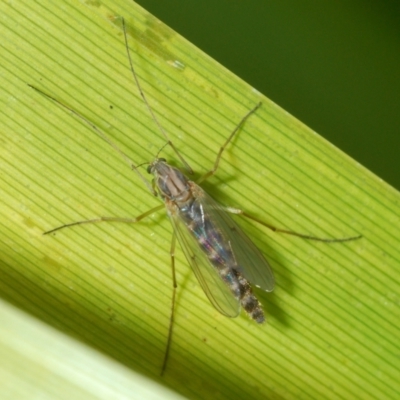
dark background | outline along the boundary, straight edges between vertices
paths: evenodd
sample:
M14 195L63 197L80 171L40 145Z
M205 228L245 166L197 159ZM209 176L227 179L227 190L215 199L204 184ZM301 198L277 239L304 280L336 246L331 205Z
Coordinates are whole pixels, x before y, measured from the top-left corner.
M370 0L325 1L321 0L167 0L136 0L139 4L261 92L396 188L400 190L399 158L400 140L400 1Z

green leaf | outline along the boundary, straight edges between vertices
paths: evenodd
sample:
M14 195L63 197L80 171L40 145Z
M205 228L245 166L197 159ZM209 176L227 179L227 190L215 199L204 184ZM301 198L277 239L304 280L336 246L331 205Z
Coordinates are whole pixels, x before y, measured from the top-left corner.
M399 353L399 193L330 144L132 2L125 0L85 1L69 1L1 3L1 33L2 84L0 89L1 111L0 295L3 299L65 333L84 342L132 370L142 373L190 398L399 398ZM107 134L136 164L151 161L165 142L139 95L129 69L119 15L126 19L132 57L144 90L155 113L177 147L199 176L212 166L220 146L248 110L261 100L264 105L249 119L224 154L217 174L202 186L220 203L238 208L279 227L323 237L343 237L362 234L364 238L353 242L325 244L275 233L250 221L238 221L271 263L278 287L271 295L255 289L265 309L269 323L259 326L242 314L234 320L222 316L209 304L178 247L176 265L179 286L171 351L165 375L160 377L169 323L172 288L170 258L171 227L163 211L135 225L108 223L78 226L45 237L41 233L65 223L102 216L134 217L159 204L122 158L87 125L26 85L34 85L76 110ZM20 390L16 369L11 371L9 379L15 379L15 391ZM173 153L167 148L162 155L179 165ZM51 343L42 352L55 353Z
M0 366L1 398L20 399L44 398L53 399L131 398L144 399L176 399L180 396L148 378L144 377L104 355L75 340L70 338L53 328L0 300L1 323L0 328L0 351L2 362Z

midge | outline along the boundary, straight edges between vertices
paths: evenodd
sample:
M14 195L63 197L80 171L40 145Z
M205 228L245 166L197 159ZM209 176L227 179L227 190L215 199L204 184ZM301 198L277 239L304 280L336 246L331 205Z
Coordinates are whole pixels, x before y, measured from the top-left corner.
M272 270L263 255L236 223L230 218L229 213L240 214L254 220L272 230L297 236L307 239L328 242L343 242L357 239L362 236L337 239L325 239L277 228L248 215L241 210L223 207L215 202L198 184L216 173L224 150L242 125L261 106L261 102L247 113L231 133L219 151L212 169L208 172L196 183L187 178L180 170L169 165L166 160L158 156L165 146L170 145L190 174L191 169L166 134L152 110L142 89L134 68L129 49L125 23L122 18L122 23L127 54L131 71L137 87L143 100L166 142L152 162L148 163L147 172L155 177L151 186L137 167L120 148L97 127L79 113L54 98L31 85L29 86L70 112L90 126L97 134L111 145L125 160L144 182L153 195L159 195L164 203L134 218L103 217L70 223L45 232L46 235L71 226L107 221L137 223L165 206L173 228L171 247L172 280L173 287L170 322L166 348L162 368L162 374L166 366L171 343L177 283L176 282L174 261L175 243L177 239L203 290L213 306L222 314L229 317L237 317L242 306L251 319L261 324L266 320L260 303L252 291L251 284L268 292L274 290L275 282Z

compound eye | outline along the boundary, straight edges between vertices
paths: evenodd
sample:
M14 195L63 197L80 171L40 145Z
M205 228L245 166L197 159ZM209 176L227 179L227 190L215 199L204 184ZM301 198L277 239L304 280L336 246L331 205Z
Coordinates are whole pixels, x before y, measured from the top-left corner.
M150 174L152 173L152 170L153 166L151 165L149 165L146 170L147 170L147 173Z
M167 160L164 158L159 158L158 161L162 162L166 162Z

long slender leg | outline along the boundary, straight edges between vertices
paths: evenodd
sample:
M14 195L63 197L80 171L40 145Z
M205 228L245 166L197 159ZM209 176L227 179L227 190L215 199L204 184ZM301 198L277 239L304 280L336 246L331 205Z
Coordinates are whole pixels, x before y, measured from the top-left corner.
M352 236L354 237L338 238L322 238L296 232L276 227L248 214L242 210L234 208L228 207L224 209L231 213L241 215L258 223L270 229L275 232L287 234L303 238L309 240L319 241L324 242L343 242L355 240L360 239L363 235Z
M43 233L45 235L50 234L56 231L78 225L93 223L106 222L117 222L132 223L136 223L165 207L163 204L149 210L135 218L131 218L109 217L101 217L93 219L80 221L75 222L63 225Z
M28 84L28 86L36 91L48 99L52 101L62 108L70 112L75 116L86 124L92 129L104 140L116 151L117 151L128 164L138 175L143 182L152 194L156 196L156 192L152 190L151 186L140 171L129 157L98 127L85 117L77 111L65 104L58 100L54 97L37 88L32 85Z
M172 278L173 290L171 302L170 322L169 327L167 340L167 344L165 353L161 373L162 376L165 371L169 355L171 342L172 338L173 328L174 317L175 305L176 293L177 285L175 269L175 255L176 235L174 231L172 235L170 254L171 258Z
M240 128L251 115L256 112L256 110L260 107L262 103L260 102L244 116L241 120L237 125L218 152L213 168L201 177L197 182L199 184L207 179L211 176L215 174L218 168L220 160L224 151L227 146L231 141Z
M149 103L145 94L141 86L140 82L136 73L135 69L129 49L127 32L124 18L121 17L123 29L126 50L131 72L139 92L151 116L161 133L167 141L167 144L170 145L173 150L178 157L185 166L189 174L194 174L192 169L172 142L169 138L166 132L160 123Z

